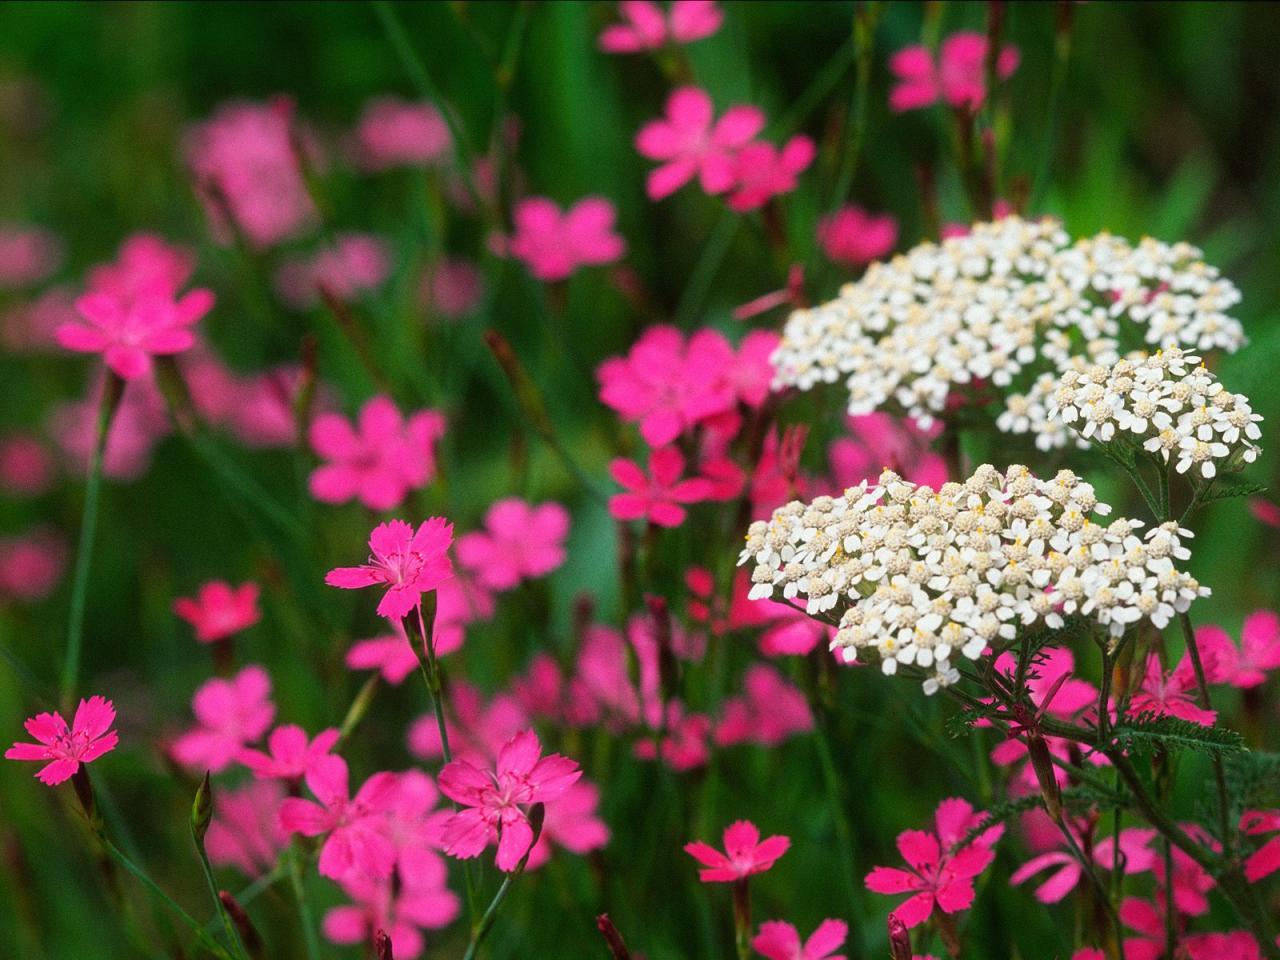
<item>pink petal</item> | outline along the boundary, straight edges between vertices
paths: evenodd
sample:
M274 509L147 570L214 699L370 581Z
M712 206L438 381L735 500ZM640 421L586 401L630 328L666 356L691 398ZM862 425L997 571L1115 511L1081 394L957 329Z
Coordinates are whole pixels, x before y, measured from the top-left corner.
M796 928L790 924L780 921L769 921L761 924L759 934L750 942L753 949L771 960L794 960L801 956L801 941Z
M522 817L503 824L500 834L496 862L497 867L504 872L514 871L518 865L520 860L529 849L533 841L533 833L529 822Z

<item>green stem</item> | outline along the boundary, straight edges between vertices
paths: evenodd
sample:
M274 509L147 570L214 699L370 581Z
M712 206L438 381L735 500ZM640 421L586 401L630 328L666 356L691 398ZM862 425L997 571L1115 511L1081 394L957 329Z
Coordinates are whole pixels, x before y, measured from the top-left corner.
M300 851L299 841L295 838L294 843L288 855L289 861L289 878L298 910L300 923L302 927L307 960L319 960L320 950L309 902L306 892L301 870Z
M844 805L839 777L835 765L825 727L825 719L819 705L811 702L811 709L815 716L814 729L814 741L837 839L838 853L842 868L840 872L849 904L850 916L858 916L862 914L859 889L854 872L855 859L852 841L852 832ZM850 941L849 948L855 957L861 956L861 938ZM825 648L820 648L819 655L827 655Z
M204 846L203 839L193 833L201 864L203 873L214 901L216 913L220 919L224 934L234 955L241 960L247 960L245 950L238 932L233 924L219 895L219 888L217 884Z
M478 923L474 924L470 941L464 955L463 960L475 960L480 946L492 927L501 906L508 895L515 881L524 871L530 855L541 835L545 812L543 806L539 802L530 810L529 819L533 832L529 848L513 871L507 875Z
M845 150L829 206L831 210L838 208L846 199L855 175L865 131L875 28L881 12L881 3L873 1L855 7L852 30L855 61L855 85L845 137Z
M90 460L81 525L81 536L74 574L65 654L61 682L61 698L64 709L71 708L78 681L89 576L97 523L98 506L105 448L113 416L120 402L125 384L119 376L108 369L99 405L94 444Z
M1220 755L1215 755L1212 760L1218 796L1220 836L1226 858L1231 859L1235 839L1230 820L1229 796L1226 782L1224 765ZM1179 613L1179 622L1184 638L1187 651L1191 659L1197 683L1200 706L1206 710L1212 710L1208 684L1198 646L1188 613Z

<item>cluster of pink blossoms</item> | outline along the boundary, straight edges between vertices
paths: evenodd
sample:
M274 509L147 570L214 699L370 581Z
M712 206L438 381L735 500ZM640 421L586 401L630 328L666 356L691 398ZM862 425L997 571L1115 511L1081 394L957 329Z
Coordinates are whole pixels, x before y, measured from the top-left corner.
M282 301L294 309L309 309L327 295L341 302L353 302L366 293L376 290L387 280L392 268L392 256L387 242L375 235L360 233L344 233L333 238L332 244L307 257L291 257L281 263L275 275L275 288Z
M665 46L688 44L712 35L719 29L724 16L715 0L673 0L668 12L651 0L623 0L617 6L623 22L606 27L599 36L600 49L609 53L630 53L659 50Z
M898 51L890 60L890 69L898 80L888 99L891 109L898 112L923 108L941 100L952 108L973 111L981 107L986 98L986 68L989 42L985 36L970 32L958 32L944 39L936 56L925 46L911 46ZM996 60L996 74L1001 79L1006 79L1013 74L1019 64L1019 53L1016 47L1006 46L999 51Z

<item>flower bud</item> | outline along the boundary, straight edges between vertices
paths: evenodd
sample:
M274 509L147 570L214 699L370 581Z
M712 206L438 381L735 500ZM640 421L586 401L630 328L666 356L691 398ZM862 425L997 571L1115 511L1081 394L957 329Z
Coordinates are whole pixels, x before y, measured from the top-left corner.
M394 960L393 951L393 946L391 938L385 930L378 929L374 936L374 949L377 960Z
M912 960L912 951L909 932L905 924L895 913L891 912L887 918L891 955L891 960Z
M1038 734L1033 734L1028 739L1028 749L1032 765L1038 781L1047 812L1055 822L1061 822L1062 812L1061 793L1049 748L1043 737Z
M616 960L631 960L631 956L620 933L616 928L607 914L600 914L596 919L596 926L605 940L611 955Z
M213 794L210 782L209 772L207 770L196 792L191 811L190 820L192 833L198 846L203 849L204 841L212 818L213 808Z

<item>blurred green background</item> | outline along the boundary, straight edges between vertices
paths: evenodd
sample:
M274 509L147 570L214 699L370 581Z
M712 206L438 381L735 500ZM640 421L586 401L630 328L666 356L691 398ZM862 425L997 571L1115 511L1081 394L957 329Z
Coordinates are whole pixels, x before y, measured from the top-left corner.
M638 311L600 269L570 280L563 309L517 265L486 260L490 295L479 313L414 345L416 269L433 250L481 260L484 238L479 222L430 209L417 176L356 177L336 163L320 175L334 227L381 232L394 240L398 268L390 285L358 308L402 405L438 405L449 415L444 484L417 505L471 528L494 498L512 492L564 502L575 512L569 563L545 583L506 598L495 621L473 631L451 671L495 691L539 649L565 650L574 596L590 592L604 621L620 618L612 521L535 438L524 435L506 383L479 336L493 327L514 343L577 459L607 492L606 462L620 447L614 418L598 404L589 371L657 319L736 330L730 309L783 283L788 261L813 261L815 219L841 198L899 218L902 248L923 236L918 164L935 169L944 221L969 219L941 116L888 112L888 55L919 40L926 17L945 33L986 27L986 4L888 4L876 28L864 144L850 195L833 198L853 94L852 3L726 3L723 29L686 49L696 78L718 104L754 102L768 113L771 137L803 131L819 141L819 158L785 202L788 256L771 252L760 217L726 215L722 204L690 189L658 205L647 200L634 131L660 113L671 83L648 57L601 54L595 36L615 15L613 3L408 3L396 9L418 54L476 144L488 143L502 105L520 120L516 161L526 190L565 204L592 193L612 199L649 306ZM219 295L204 330L231 366L244 371L297 358L303 333L318 337L321 373L349 412L377 389L325 314L262 316L261 266L211 244L178 152L183 128L227 100L287 94L326 140L350 128L369 96L417 94L372 8L364 3L8 3L0 7L0 220L49 225L66 239L70 283L137 229L155 230L200 252L197 279ZM1022 50L999 130L1004 186L1035 185L1032 212L1062 216L1069 230L1191 240L1243 290L1239 313L1253 344L1218 368L1229 388L1246 393L1271 423L1280 417L1274 370L1280 360L1280 6L1223 3L1072 4L1071 53L1058 110L1050 109L1058 4L1008 4L1004 36ZM841 882L821 775L808 737L774 750L735 747L708 776L675 778L631 762L624 746L566 742L601 784L614 840L597 863L562 854L513 896L492 939L492 957L603 956L592 917L607 908L636 950L651 959L729 956L728 890L698 887L680 846L741 816L793 837L793 851L757 886L756 918L785 917L806 932L826 915L848 919L867 956L882 956L888 900L860 892L862 874L890 861L896 832L923 823L943 795L991 803L993 786L978 775L981 738L947 739L940 704L874 677L841 675L835 756L855 828L855 896ZM185 829L192 784L175 781L150 743L188 723L190 693L210 674L207 658L169 611L171 600L213 577L264 582L264 616L241 650L271 670L281 717L312 729L339 721L361 680L340 666L345 645L375 628L367 598L334 595L319 584L324 569L361 555L369 517L357 507L322 508L305 497L306 459L286 452L229 454L305 519L307 538L293 541L256 519L180 441L167 440L143 480L106 486L90 596L82 688L115 697L123 745L97 767L143 861L184 905L204 917L204 889ZM0 957L132 957L60 795L34 783L23 765L0 764ZM1204 514L1193 570L1215 590L1201 614L1234 629L1245 612L1276 601L1275 536L1230 500ZM1006 884L1021 855L1007 843L969 922L972 957L1068 955L1071 909L1042 907ZM65 584L44 603L0 609L0 642L26 666L0 665L0 729L8 743L59 670L68 592ZM0 357L0 430L39 428L52 401L81 395L90 364L74 357ZM401 731L427 704L414 683L384 693L353 745L355 775L406 764ZM0 501L0 536L48 519L75 541L83 487L71 477L54 494L31 503ZM303 956L285 892L254 904L275 958ZM495 65L518 19L525 21L509 93L495 83ZM672 559L707 556L686 529L665 543ZM842 277L822 267L810 272L811 293L829 296ZM437 938L427 956L460 956L457 930ZM748 637L730 660L734 678L755 649ZM311 878L317 903L338 902L333 885ZM359 950L326 945L325 956L356 957ZM1256 478L1274 477L1273 457L1264 456Z

